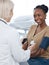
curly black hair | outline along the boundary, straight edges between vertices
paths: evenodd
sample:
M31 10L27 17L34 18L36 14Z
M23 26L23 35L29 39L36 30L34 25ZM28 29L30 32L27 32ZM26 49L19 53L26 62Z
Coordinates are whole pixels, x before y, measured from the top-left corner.
M38 8L38 9L42 9L44 13L47 13L48 11L48 7L46 5L42 4L43 5L39 5L34 8L34 10Z

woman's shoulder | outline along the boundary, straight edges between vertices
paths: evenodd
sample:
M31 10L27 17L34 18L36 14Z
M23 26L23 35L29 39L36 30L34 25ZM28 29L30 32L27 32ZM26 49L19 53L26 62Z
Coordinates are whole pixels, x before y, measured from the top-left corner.
M47 26L47 29L49 29L49 26Z
M33 28L37 27L37 25L33 25L29 28L31 29L35 29Z
M49 26L47 26L46 31L45 37L46 36L48 36L49 38Z
M46 31L49 32L49 26L47 26Z

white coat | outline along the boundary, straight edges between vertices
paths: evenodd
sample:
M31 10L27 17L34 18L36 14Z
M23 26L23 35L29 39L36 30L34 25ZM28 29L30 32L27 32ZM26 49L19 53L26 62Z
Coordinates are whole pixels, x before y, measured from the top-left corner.
M5 20L0 20L0 65L19 65L19 62L23 62L28 60L30 57L30 50L29 49L25 51L24 51L20 45L19 37L19 33L16 31L17 30L11 27L5 23L3 21Z

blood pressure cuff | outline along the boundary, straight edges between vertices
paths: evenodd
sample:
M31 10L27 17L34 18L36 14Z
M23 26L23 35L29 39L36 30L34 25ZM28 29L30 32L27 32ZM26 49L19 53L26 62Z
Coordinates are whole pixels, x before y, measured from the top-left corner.
M49 37L44 37L41 42L39 48L42 48L46 50L48 48L49 44Z

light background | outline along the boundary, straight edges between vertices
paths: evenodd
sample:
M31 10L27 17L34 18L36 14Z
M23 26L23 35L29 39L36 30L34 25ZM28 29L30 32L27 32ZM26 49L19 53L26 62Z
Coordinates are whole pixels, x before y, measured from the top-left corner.
M14 14L12 19L14 19L20 16L25 16L32 15L33 17L33 11L34 7L38 6L36 5L44 4L48 6L49 8L49 0L12 0L14 3ZM47 17L46 22L49 26L49 12L46 14L48 14Z

